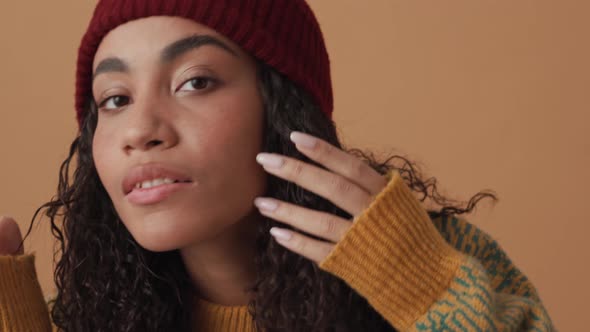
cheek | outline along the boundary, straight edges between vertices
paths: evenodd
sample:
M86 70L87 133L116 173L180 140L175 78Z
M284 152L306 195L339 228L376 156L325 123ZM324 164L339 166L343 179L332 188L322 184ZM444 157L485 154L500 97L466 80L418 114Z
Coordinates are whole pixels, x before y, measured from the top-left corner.
M111 174L115 174L115 169L117 166L117 159L108 152L112 150L112 140L109 140L107 135L103 135L101 131L97 130L94 136L92 144L92 156L99 177L108 194L112 197L115 189L115 186L113 178ZM110 144L111 149L108 148Z
M261 99L253 83L237 91L231 96L219 101L219 107L223 111L219 113L222 115L215 125L215 129L225 132L230 140L235 140L238 146L244 147L246 145L253 146L259 149L262 137L262 128L264 120L264 111Z
M231 170L240 173L257 173L261 168L256 162L255 158L257 153L261 152L263 136L263 112L262 105L249 93L242 96L235 96L235 98L228 98L219 104L221 117L220 115L209 128L206 135L208 144L203 146L206 156L211 156L221 169Z
M225 89L211 98L195 99L194 103L185 107L199 115L182 122L184 137L191 141L188 145L197 146L200 154L194 157L202 161L203 165L220 167L224 168L235 166L247 160L249 165L255 159L255 155L262 149L262 143L264 116L264 111L261 98L257 89L255 81L249 82L238 82L233 86Z

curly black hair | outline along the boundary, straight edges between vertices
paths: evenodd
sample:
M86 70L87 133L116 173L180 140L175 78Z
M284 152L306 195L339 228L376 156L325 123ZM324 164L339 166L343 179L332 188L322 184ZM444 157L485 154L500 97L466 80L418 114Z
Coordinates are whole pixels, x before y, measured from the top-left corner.
M191 308L194 304L194 289L178 251L152 252L141 247L124 226L98 176L92 157L92 141L97 122L97 107L94 100L88 100L87 112L79 133L71 145L68 156L60 167L57 195L36 210L25 238L29 235L37 215L43 208L51 223L51 231L59 244L54 256L56 267L54 278L57 293L50 310L53 322L60 331L130 332L135 331L192 331ZM269 234L269 228L279 225L276 221L262 216L257 232L255 261L258 277L252 289L255 295L248 306L258 329L266 331L396 331L366 300L342 280L318 268L317 264L277 244ZM373 153L343 147L338 138L335 123L321 111L310 95L267 64L257 60L259 86L265 107L264 151L286 155L322 167L299 152L288 139L293 130L309 133L360 158L380 174L396 169L412 191L422 194L421 202L428 198L442 208L438 210L427 210L431 218L471 212L480 199L488 197L498 201L494 194L482 190L466 203L447 199L438 194L434 177L424 180L419 168L404 156L394 155L379 162ZM288 181L269 175L267 196L312 209L327 212L348 219L353 217L329 201ZM70 179L70 167L75 171Z

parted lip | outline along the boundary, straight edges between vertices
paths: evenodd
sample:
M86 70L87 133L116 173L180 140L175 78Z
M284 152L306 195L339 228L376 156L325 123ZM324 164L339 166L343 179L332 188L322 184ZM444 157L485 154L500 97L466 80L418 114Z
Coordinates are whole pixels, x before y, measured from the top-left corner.
M137 183L140 182L161 178L168 178L183 182L192 182L192 179L181 171L171 166L160 163L156 163L152 162L152 163L141 164L132 168L125 177L122 184L122 188L125 195L129 194L134 188Z

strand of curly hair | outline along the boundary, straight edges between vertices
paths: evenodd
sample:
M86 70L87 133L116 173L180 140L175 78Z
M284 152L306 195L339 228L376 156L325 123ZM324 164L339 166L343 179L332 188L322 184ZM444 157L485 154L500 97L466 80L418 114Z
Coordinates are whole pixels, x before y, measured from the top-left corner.
M38 214L43 208L50 221L51 231L60 247L54 251L56 296L51 305L51 318L60 331L134 332L165 331L193 331L199 322L191 322L191 308L194 303L194 288L177 250L160 253L151 252L138 245L119 218L109 197L98 176L92 157L92 140L97 122L97 108L93 100L89 100L85 120L80 132L71 145L68 156L60 167L57 195L36 210L25 238L29 235ZM257 230L255 265L259 274L251 290L255 295L248 306L258 330L271 332L346 331L396 331L364 299L340 279L318 268L317 264L284 248L270 238L269 229L279 223L263 216ZM422 195L421 202L428 198L442 208L428 211L431 218L471 212L479 200L487 197L498 200L491 192L479 192L466 203L458 203L439 195L434 177L425 180L416 165L403 156L394 155L381 162L371 153L343 147L338 138L335 124L321 112L308 94L268 65L258 61L259 86L265 106L264 151L286 155L322 167L296 150L288 139L292 130L309 133L362 159L381 174L396 168L411 189ZM308 208L331 213L347 219L353 217L324 198L280 178L271 175L266 195ZM70 182L71 161L77 161ZM396 159L404 163L396 166Z

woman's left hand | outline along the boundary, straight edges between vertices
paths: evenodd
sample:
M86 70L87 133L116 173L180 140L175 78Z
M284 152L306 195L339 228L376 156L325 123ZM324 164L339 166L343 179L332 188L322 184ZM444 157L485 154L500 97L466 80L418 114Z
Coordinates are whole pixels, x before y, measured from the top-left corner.
M299 132L292 132L290 137L299 151L313 160L325 166L328 170L323 169L299 160L276 154L262 153L258 154L256 159L267 172L296 184L327 199L353 216L353 220L368 207L375 197L387 184L388 180L363 161L321 139ZM273 227L271 233L279 243L290 250L318 263L322 262L344 236L351 226L351 221L329 213L309 209L272 198L260 197L255 199L255 204L262 214L280 222L288 224L307 233L312 234L327 241L320 241L291 230Z

